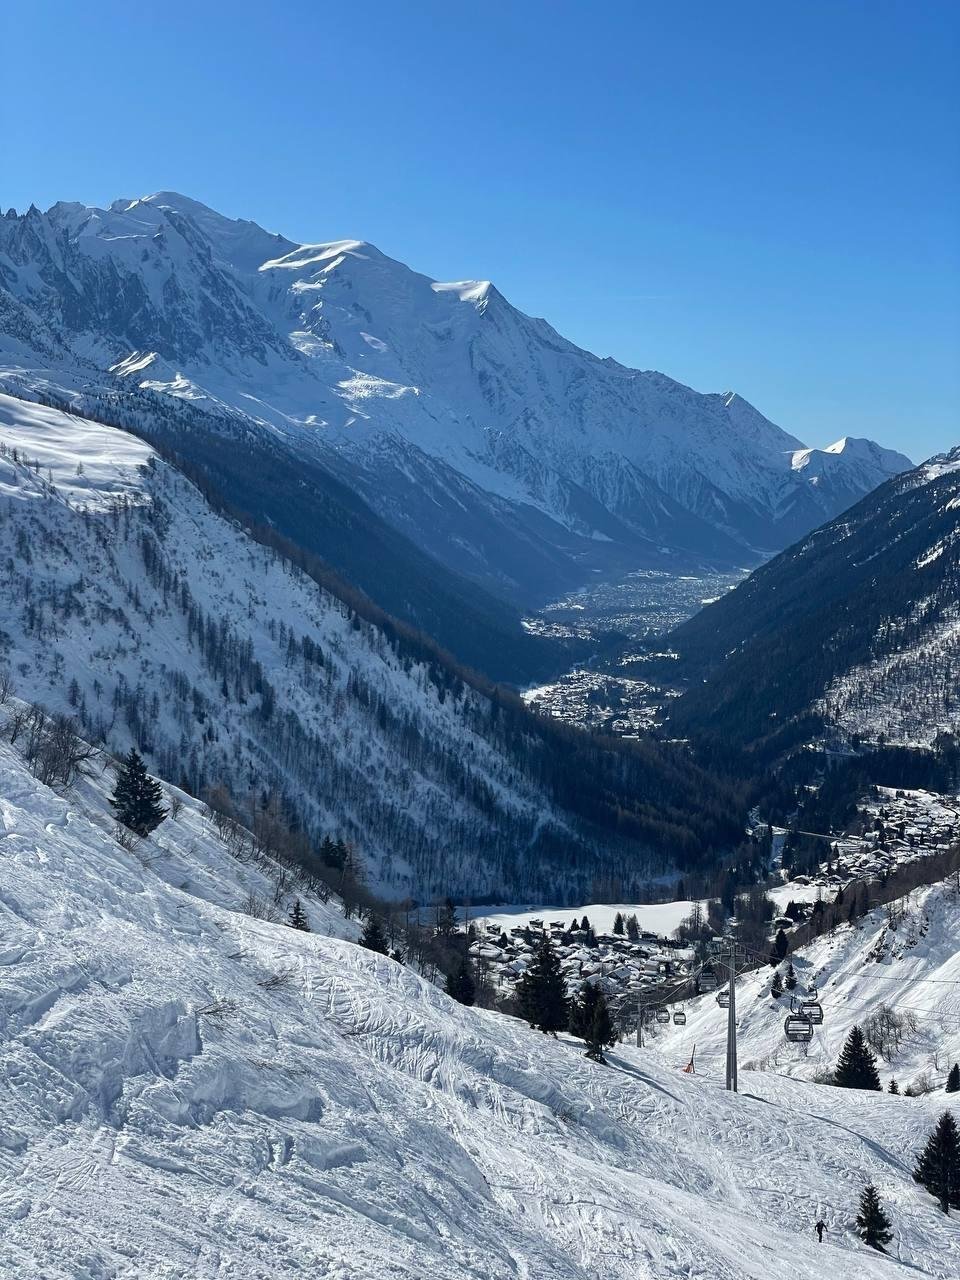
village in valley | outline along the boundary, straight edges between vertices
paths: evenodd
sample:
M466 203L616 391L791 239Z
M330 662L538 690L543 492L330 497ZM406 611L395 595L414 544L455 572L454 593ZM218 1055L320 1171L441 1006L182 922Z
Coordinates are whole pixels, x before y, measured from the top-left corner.
M723 1004L726 976L712 958L706 903L678 901L632 905L595 904L571 908L506 908L465 922L479 982L497 1003L507 1002L544 936L550 939L571 996L586 982L601 987L623 1032L635 1026L638 1015L650 1026L685 1023L684 1002L716 989L718 1002ZM884 879L892 870L947 850L960 839L960 797L924 791L876 788L858 807L859 836L823 833L823 857L817 869L798 875L773 866L766 892L771 904L768 924L770 949L779 933L788 936L854 885ZM787 831L776 831L773 846L781 849ZM744 967L755 968L765 959L758 953Z

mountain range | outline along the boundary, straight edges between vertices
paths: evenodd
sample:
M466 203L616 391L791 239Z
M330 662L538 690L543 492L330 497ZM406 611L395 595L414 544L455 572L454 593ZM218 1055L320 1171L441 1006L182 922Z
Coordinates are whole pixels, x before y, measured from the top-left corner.
M438 283L355 239L300 245L248 222L231 220L186 197L166 192L97 209L69 202L0 219L0 380L53 394L128 426L150 422L246 512L319 555L393 614L425 630L463 659L499 678L525 679L556 661L540 637L522 636L518 613L572 587L646 566L684 571L698 565L750 566L831 518L911 462L867 440L844 438L822 449L807 447L735 394L700 394L660 373L638 371L581 350L542 320L523 315L489 282Z

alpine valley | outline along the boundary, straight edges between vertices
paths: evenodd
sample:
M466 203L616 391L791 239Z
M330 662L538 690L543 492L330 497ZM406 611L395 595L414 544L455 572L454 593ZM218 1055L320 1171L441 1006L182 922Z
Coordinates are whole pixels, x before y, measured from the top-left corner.
M356 240L302 245L166 192L100 209L63 203L0 222L0 1280L821 1280L825 1276L952 1280L959 1274L960 1099L960 717L960 452L920 465L864 439L811 449L732 393L710 394L588 354L481 282L436 283ZM577 711L564 723L550 699L574 691ZM594 631L570 621L594 608L606 621Z
M571 589L645 568L682 572L751 566L836 515L910 462L862 438L810 449L734 393L700 394L659 373L633 370L581 350L540 320L522 314L489 282L437 283L357 240L299 245L248 222L231 220L184 196L166 192L97 209L69 202L0 219L0 379L13 394L26 389L141 433L202 471L233 506L322 559L393 615L425 631L457 657L497 679L520 681L557 669L557 648L520 630L520 613Z

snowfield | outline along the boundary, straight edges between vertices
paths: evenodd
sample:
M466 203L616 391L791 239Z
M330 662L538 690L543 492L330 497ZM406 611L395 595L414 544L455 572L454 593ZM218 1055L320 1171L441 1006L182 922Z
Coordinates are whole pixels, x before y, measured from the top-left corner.
M909 1178L912 1158L944 1101L841 1092L769 1073L743 1072L740 1096L726 1095L711 1075L688 1077L668 1065L657 1050L619 1049L606 1069L588 1062L574 1043L555 1042L502 1015L462 1008L403 967L331 934L351 931L332 909L307 899L313 934L251 919L238 910L262 873L231 858L193 800L132 852L116 844L105 799L113 782L109 769L60 796L33 779L3 734L0 745L0 1275L21 1280L276 1280L280 1277L614 1280L618 1277L717 1280L958 1275L960 1231ZM857 1196L868 1178L877 1184L895 1223L890 1260L868 1252L851 1233ZM821 1211L829 1224L827 1243L818 1248L811 1227Z

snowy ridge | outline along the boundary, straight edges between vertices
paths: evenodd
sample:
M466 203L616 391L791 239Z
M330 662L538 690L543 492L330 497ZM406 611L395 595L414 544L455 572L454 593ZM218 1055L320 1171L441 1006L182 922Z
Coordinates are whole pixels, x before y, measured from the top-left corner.
M251 919L238 911L249 872L234 865L190 799L137 851L115 843L106 809L109 775L57 796L28 773L0 736L0 906L5 942L0 958L0 1118L0 1272L26 1280L75 1280L79 1276L208 1280L231 1273L255 1280L310 1274L354 1280L392 1275L410 1280L618 1279L821 1280L824 1275L953 1277L957 1269L957 1228L910 1179L910 1161L943 1103L844 1093L766 1074L744 1072L741 1095L727 1095L708 1077L681 1075L652 1051L618 1050L607 1069L501 1015L463 1009L398 964L328 936L338 918L309 901L312 935ZM896 1226L890 1259L871 1254L851 1233L856 1197L871 1178L881 1191ZM816 1247L811 1224L823 1212L830 1226L826 1244Z
M488 281L437 283L355 239L300 246L245 221L233 221L177 193L166 192L100 209L65 203L0 220L0 367L37 380L54 369L65 386L92 388L104 374L209 407L229 406L259 432L275 432L331 467L407 535L450 567L510 592L524 602L588 580L592 570L613 572L644 565L742 564L762 549L782 547L910 464L903 456L864 441L843 440L825 450L809 450L734 393L702 395L659 373L632 370L579 349L544 322L517 311Z

